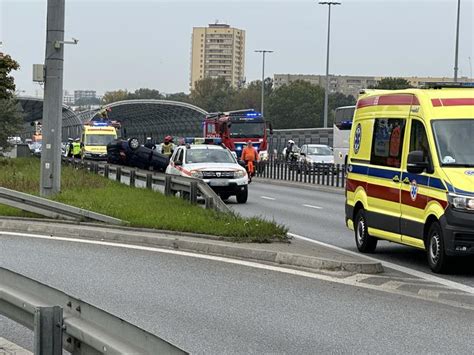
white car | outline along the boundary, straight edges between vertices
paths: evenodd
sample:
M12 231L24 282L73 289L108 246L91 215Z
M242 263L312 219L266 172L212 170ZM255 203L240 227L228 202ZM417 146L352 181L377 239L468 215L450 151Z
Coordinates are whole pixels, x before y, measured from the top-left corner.
M321 164L334 164L334 157L333 150L329 146L320 144L306 144L301 147L300 156L300 162L310 164L316 163Z
M170 162L166 170L166 174L194 177L202 179L224 200L235 195L238 203L246 203L248 196L248 176L245 168L238 164L237 160L228 149L220 145L200 144L190 144L192 145L180 146L176 148L170 160Z

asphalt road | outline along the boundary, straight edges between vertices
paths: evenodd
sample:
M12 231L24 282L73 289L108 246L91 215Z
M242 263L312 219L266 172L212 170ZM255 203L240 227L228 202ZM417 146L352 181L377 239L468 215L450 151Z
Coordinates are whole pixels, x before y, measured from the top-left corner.
M191 353L221 354L228 353L280 353L303 354L326 353L442 353L471 354L474 347L474 311L423 300L305 277L221 262L149 251L124 249L117 247L25 238L0 235L0 265L53 286L111 312L160 336ZM10 322L0 317L0 335L27 347L31 347L31 333L12 327Z
M345 227L344 195L334 193L260 183L253 181L249 187L249 199L246 205L238 205L232 197L228 202L230 206L244 216L252 216L259 215L271 219L289 226L290 232L350 250L357 251L355 244L353 232ZM427 273L431 273L426 260L426 256L423 251L389 242L381 241L378 245L376 253L369 256L382 260L397 264ZM458 260L449 274L436 276L474 287L474 260L471 258L467 260Z

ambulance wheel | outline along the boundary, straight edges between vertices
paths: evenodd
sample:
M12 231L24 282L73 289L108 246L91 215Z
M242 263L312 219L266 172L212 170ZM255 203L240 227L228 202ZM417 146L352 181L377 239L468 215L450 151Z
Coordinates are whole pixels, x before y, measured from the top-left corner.
M436 273L441 273L447 270L449 258L445 253L445 250L443 236L441 228L439 222L434 222L429 229L426 248L427 250L427 255L428 263L432 271Z
M135 150L139 148L140 144L138 139L136 138L130 138L128 141L129 146L131 150Z
M377 244L378 240L375 238L369 235L368 231L368 227L365 210L361 208L357 213L355 220L355 239L358 250L363 253L371 253L375 251Z
M236 198L238 203L241 204L246 203L248 198L248 188L246 185L244 190L237 193Z

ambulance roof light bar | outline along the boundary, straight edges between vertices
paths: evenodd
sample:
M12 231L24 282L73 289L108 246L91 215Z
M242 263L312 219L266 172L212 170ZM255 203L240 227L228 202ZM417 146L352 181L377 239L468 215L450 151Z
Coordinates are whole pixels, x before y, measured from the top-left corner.
M474 82L425 82L421 87L425 89L432 89L451 88L474 88Z

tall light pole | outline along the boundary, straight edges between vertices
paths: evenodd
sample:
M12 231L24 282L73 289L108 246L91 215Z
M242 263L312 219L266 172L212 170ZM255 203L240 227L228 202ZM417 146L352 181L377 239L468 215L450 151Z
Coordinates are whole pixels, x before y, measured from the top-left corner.
M255 50L255 52L260 53L262 53L262 77L261 96L261 115L264 116L264 96L265 92L264 91L265 71L265 57L266 53L273 53L273 51L271 50L267 50L261 49L263 50Z
M457 18L456 35L455 52L455 56L454 75L454 82L457 82L458 78L458 58L459 38L459 34L460 14L460 1L462 0L458 0L457 9Z
M341 5L341 2L331 1L320 1L319 4L324 5L328 5L328 20L327 43L327 47L326 70L326 86L325 90L324 109L324 127L327 128L328 124L328 106L329 84L329 60L330 38L330 28L331 10L331 6L334 5Z
M65 8L65 0L48 0L47 9L46 45L45 66L43 117L42 133L43 137L42 145L41 162L40 193L43 196L49 196L60 192L61 168L61 152L62 110L63 80L64 40Z

